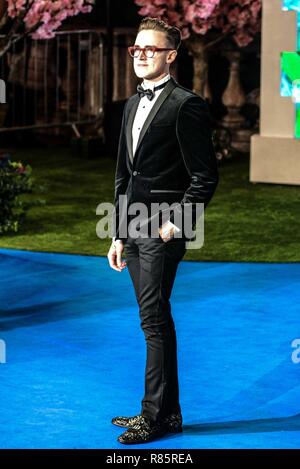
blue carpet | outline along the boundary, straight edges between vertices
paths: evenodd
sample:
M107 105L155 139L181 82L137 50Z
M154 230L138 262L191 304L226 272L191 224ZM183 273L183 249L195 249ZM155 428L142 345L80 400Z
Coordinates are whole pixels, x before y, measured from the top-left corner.
M124 447L115 440L122 430L110 424L111 417L119 414L132 415L140 411L140 402L143 396L145 351L144 337L140 327L137 308L128 272L118 273L110 269L106 258L30 252L0 249L1 282L0 287L0 338L6 342L7 363L0 364L1 395L0 406L0 448L112 448L127 449L141 446ZM184 432L179 435L171 435L141 447L148 448L300 448L300 364L293 364L291 342L300 336L299 308L300 300L300 264L201 263L184 261L180 264L173 294L173 312L178 336L181 401L184 420Z

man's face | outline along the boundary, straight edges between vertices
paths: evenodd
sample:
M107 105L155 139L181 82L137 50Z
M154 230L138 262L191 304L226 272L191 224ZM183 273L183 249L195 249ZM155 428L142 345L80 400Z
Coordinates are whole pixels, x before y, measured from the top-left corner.
M158 81L163 76L169 72L169 66L175 59L177 54L176 50L168 51L156 51L153 58L147 58L143 52L141 52L138 58L134 58L134 70L138 78L139 77L147 80ZM134 44L141 47L150 46L155 46L159 48L171 48L170 44L168 44L165 33L161 31L149 30L143 30L138 33Z

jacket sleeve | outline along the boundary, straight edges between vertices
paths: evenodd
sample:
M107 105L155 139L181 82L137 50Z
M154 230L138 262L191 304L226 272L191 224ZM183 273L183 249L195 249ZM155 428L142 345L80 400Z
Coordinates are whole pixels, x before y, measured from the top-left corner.
M117 161L115 175L115 183L114 202L113 225L113 238L118 239L123 239L119 236L120 222L120 215L122 219L122 213L120 213L120 209L119 198L120 195L125 195L130 177L126 162L127 149L126 138L126 103L125 105L123 113L120 133L118 147Z
M203 203L205 209L214 193L218 183L218 176L217 161L213 145L212 138L211 120L207 104L201 97L194 96L184 101L179 110L176 125L176 133L181 152L187 171L190 176L190 184L184 194L183 198L176 208L182 216L184 210L192 209L193 217L193 224L196 220L196 203ZM170 222L174 222L174 213L171 214Z

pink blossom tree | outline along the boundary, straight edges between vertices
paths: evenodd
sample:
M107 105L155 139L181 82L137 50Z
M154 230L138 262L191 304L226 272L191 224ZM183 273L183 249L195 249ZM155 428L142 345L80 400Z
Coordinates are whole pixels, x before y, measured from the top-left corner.
M183 38L194 58L194 91L203 93L206 80L206 66L205 55L208 48L221 41L227 37L231 37L238 47L243 47L249 44L260 30L261 22L261 0L135 0L136 4L141 7L139 10L139 15L146 16L157 17L166 21L170 24L178 26L181 29Z
M78 15L80 13L89 13L95 0L0 0L0 32L6 36L1 40L0 49L0 56L4 54L10 47L12 43L27 35L31 35L35 39L44 39L51 38L55 35L55 31L59 28L64 20L70 17Z

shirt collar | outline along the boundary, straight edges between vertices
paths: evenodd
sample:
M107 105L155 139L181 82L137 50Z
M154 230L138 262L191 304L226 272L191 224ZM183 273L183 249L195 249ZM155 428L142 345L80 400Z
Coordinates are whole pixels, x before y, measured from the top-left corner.
M142 85L144 89L151 89L153 92L154 88L154 87L158 86L164 83L170 79L170 74L168 74L168 75L164 77L160 80L156 82L151 81L143 80Z

